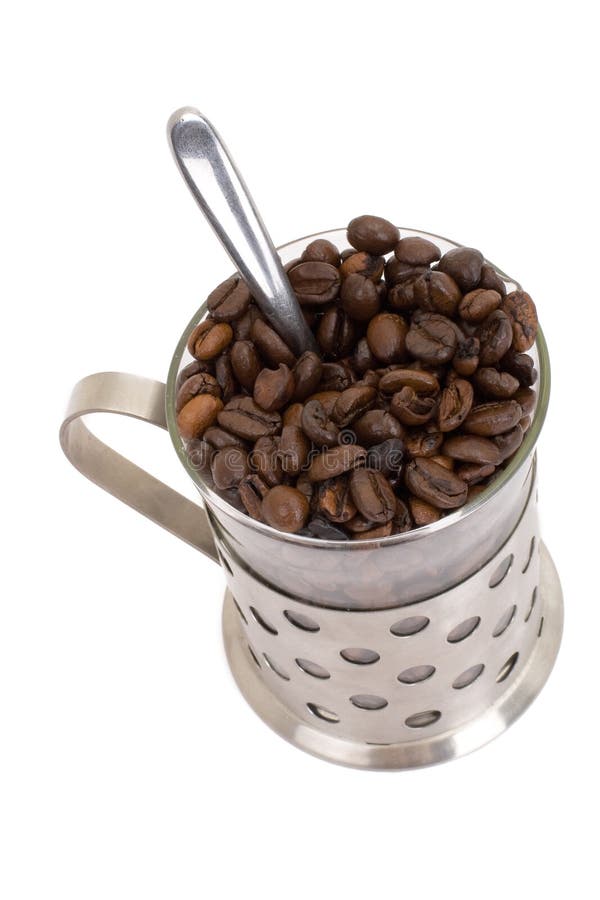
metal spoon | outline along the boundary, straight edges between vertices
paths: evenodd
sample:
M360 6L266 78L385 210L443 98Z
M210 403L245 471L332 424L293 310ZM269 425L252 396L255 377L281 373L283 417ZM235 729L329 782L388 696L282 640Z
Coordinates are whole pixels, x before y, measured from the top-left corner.
M280 260L252 199L221 138L210 122L196 109L185 107L173 113L168 122L168 139L176 162L192 194L227 252L248 285L253 296L270 323L297 357L307 350L317 350L315 340L305 320Z

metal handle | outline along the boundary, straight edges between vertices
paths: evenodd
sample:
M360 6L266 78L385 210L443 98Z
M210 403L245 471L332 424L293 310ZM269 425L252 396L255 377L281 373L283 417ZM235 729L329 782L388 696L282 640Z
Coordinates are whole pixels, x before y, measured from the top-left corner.
M70 462L89 479L125 503L214 560L219 561L207 515L204 509L161 482L109 447L92 434L80 418L86 414L100 412L130 416L166 429L165 408L165 385L160 382L124 373L106 372L88 376L75 384L60 431L61 446Z
M224 247L248 285L258 305L283 339L297 356L308 350L317 350L315 340L302 314L300 307L269 236L245 184L217 131L203 115L193 108L183 108L172 115L168 124L168 137L175 160L192 194Z

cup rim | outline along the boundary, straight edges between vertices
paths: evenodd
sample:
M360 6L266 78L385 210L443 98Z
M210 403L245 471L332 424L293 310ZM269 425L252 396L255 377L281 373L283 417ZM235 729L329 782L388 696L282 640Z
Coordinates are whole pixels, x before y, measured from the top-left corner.
M182 464L210 508L215 507L238 521L243 525L269 537L311 548L334 549L371 549L384 545L407 544L449 527L467 518L488 504L519 471L535 446L546 417L550 393L551 376L549 354L543 331L539 325L535 345L538 355L537 401L533 419L521 445L509 463L475 499L433 523L383 538L333 540L279 531L236 508L201 479L198 470L191 465L182 439L179 434L175 412L176 384L181 362L191 331L205 315L207 307L204 302L196 311L185 328L177 344L168 372L165 399L165 413L168 431L174 448ZM276 247L279 252L296 244L322 238L328 239L346 230L338 227L296 238ZM406 232L429 239L438 239L457 248L465 246L441 235L412 228L398 226L401 233ZM520 287L519 283L486 258L502 278Z

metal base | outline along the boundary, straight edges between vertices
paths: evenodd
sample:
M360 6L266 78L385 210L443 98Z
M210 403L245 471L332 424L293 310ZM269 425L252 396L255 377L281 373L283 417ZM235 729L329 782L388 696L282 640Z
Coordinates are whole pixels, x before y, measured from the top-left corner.
M241 623L230 593L226 592L223 613L223 632L226 653L232 673L240 690L251 707L268 726L295 746L325 760L356 768L388 770L421 767L455 759L484 745L507 729L527 708L542 689L553 667L561 641L563 622L563 596L557 571L546 547L541 545L540 597L544 615L542 632L527 664L520 675L487 711L460 728L426 739L376 746L364 742L341 739L307 723L290 712L266 686L249 654Z

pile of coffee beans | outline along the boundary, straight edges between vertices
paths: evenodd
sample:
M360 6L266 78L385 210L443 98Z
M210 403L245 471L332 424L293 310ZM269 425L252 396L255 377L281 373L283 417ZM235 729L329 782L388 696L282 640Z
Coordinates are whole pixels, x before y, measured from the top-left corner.
M194 360L179 373L177 401L178 424L191 461L225 498L252 517L280 530L333 540L381 538L435 522L481 492L521 445L534 413L536 370L529 354L537 333L537 312L530 295L518 289L508 294L503 280L477 249L460 247L443 254L433 242L413 235L402 238L396 226L382 218L365 215L351 221L346 234L352 249L341 251L328 240L316 239L285 270L321 351L296 357L256 306L246 284L236 275L220 285L207 297L208 315L191 333L187 347Z

